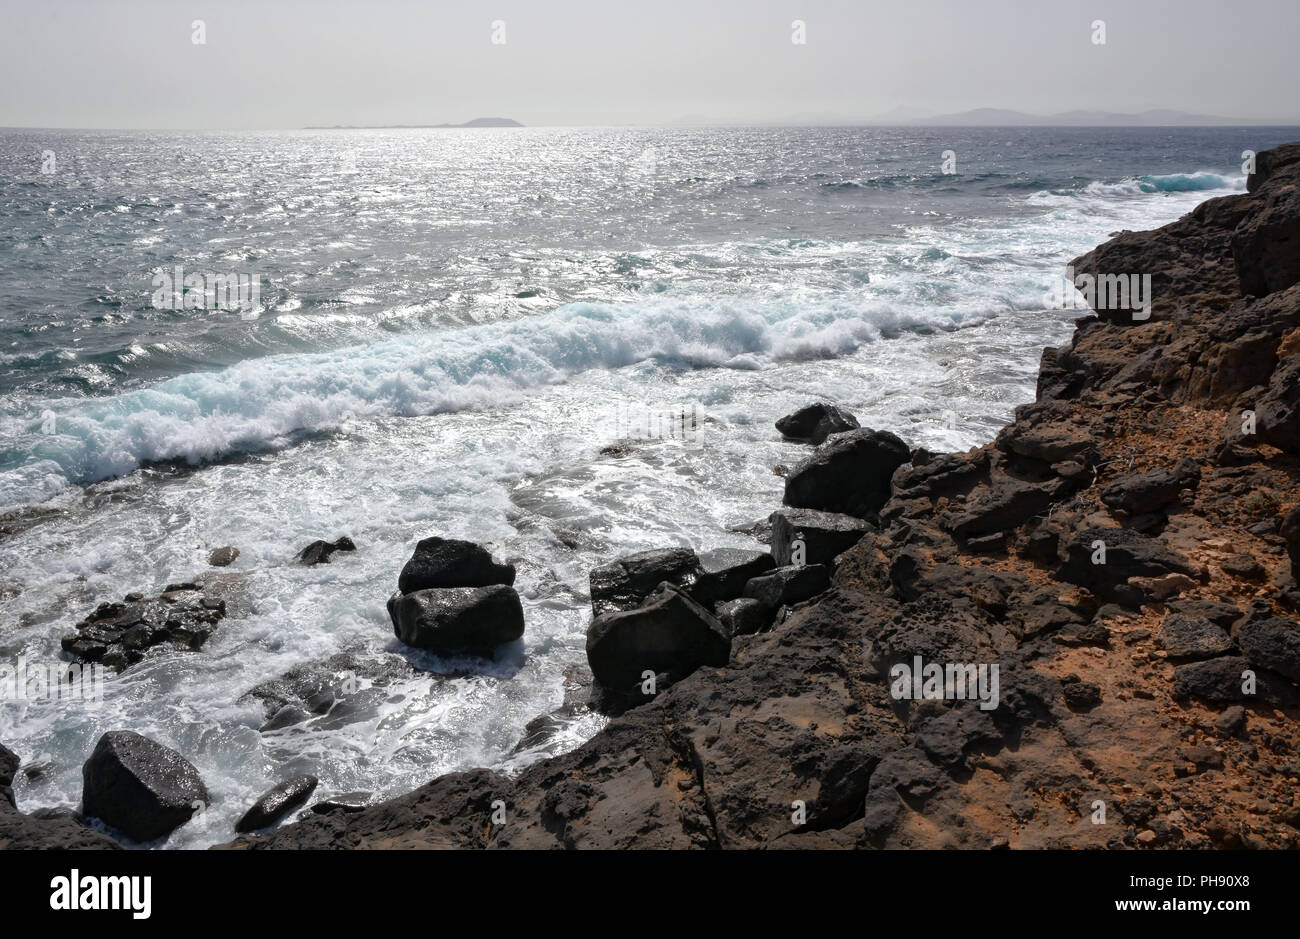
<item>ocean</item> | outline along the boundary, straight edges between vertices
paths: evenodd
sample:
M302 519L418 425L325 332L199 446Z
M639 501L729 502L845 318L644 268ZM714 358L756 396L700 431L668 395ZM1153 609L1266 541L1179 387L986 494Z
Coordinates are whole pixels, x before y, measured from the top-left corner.
M955 451L988 441L1033 394L1041 349L1065 342L1082 310L1055 303L1066 262L1118 231L1172 222L1205 198L1244 190L1243 155L1298 138L1297 128L680 128L298 131L273 134L0 130L0 664L57 659L60 638L100 603L208 573L240 597L202 652L156 654L105 682L103 703L0 700L0 741L44 771L14 784L21 809L78 806L82 764L103 731L133 729L181 751L203 774L214 805L170 836L168 847L201 847L231 839L233 821L267 788L293 772L320 776L316 799L361 791L378 800L408 791L440 774L482 765L508 773L588 739L605 720L581 708L562 711L549 735L518 748L528 722L561 706L567 675L585 663L587 572L628 552L668 545L757 547L750 528L781 503L780 465L793 465L808 448L779 439L772 421L812 399L830 399L915 446ZM527 633L492 662L413 655L395 641L384 605L416 541L432 534L480 541L517 566ZM261 735L262 707L243 696L256 684L352 647L406 653L423 671L390 687L374 707ZM294 560L307 542L349 535L359 549L312 568ZM691 408L703 418L691 440L676 439L663 417ZM230 568L208 568L208 551L229 544L241 552Z

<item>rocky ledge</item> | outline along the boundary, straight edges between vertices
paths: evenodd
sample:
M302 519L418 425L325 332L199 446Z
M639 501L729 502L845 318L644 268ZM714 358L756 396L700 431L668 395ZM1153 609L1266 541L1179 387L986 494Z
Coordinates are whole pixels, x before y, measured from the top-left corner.
M326 802L301 821L234 840L232 848L345 848L1300 847L1300 623L1300 506L1300 143L1260 154L1246 194L1209 200L1180 221L1153 232L1125 232L1072 263L1080 278L1151 277L1151 301L1135 311L1104 290L1066 347L1044 351L1036 396L991 443L964 453L928 454L823 402L778 420L777 431L816 448L786 475L785 505L771 515L769 552L661 550L621 559L592 572L588 649L598 706L617 716L586 745L508 778L484 769L442 776L409 794L371 806ZM490 649L523 633L513 570L471 543L426 539L402 573L389 609L398 639L424 648ZM162 837L207 803L206 787L182 755L131 733L106 734L85 767L85 810L137 842ZM65 643L73 658L127 668L155 644L199 648L225 610L185 583L150 601L137 594L95 611ZM10 788L20 760L0 746L0 846L114 847L75 812L18 814ZM320 690L332 662L257 689L273 725L304 721L334 705ZM236 826L245 833L266 829L307 803L317 781L296 776L267 791ZM299 559L316 564L353 547L348 539L314 544ZM232 547L210 563L233 563Z

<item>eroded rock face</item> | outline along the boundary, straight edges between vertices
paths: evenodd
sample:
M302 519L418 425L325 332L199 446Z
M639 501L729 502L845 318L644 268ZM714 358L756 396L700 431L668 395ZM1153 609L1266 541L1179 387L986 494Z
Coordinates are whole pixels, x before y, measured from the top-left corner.
M210 797L198 772L180 753L133 732L115 731L104 735L83 767L83 812L87 817L97 817L135 842L146 842L168 835L208 805Z
M1258 400L1256 405L1259 437L1266 442L1289 453L1300 453L1300 355L1292 355L1281 363L1270 378L1267 390ZM1300 252L1300 240L1296 249Z
M1300 682L1300 624L1293 618L1271 617L1267 619L1247 622L1236 631L1236 639L1247 659L1257 665L1278 673L1296 682Z
M1129 582L1142 578L1161 578L1171 574L1193 577L1199 573L1188 560L1164 545L1161 541L1127 529L1084 528L1077 531L1065 550L1067 559L1060 572L1060 579L1086 587L1099 597L1129 604L1141 604L1142 590Z
M1289 185L1273 187L1263 193L1263 205L1243 219L1234 230L1231 239L1231 248L1242 293L1249 296L1264 296L1287 288L1300 281L1300 187Z

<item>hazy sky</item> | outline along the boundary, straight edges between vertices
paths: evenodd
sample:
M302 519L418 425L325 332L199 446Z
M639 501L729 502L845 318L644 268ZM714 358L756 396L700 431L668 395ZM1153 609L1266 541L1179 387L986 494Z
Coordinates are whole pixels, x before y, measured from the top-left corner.
M529 124L652 124L695 118L728 122L871 118L898 108L942 114L977 107L1003 107L1043 113L1081 108L1132 112L1158 107L1240 118L1300 121L1300 0L1256 0L1234 4L1204 0L650 0L82 0L0 0L0 125L52 127L294 128L310 124L455 123L480 116L508 116ZM207 44L193 44L191 23L204 20ZM806 23L806 45L791 43L794 20ZM1092 22L1106 23L1106 45L1094 45ZM494 20L505 21L504 44L492 44Z

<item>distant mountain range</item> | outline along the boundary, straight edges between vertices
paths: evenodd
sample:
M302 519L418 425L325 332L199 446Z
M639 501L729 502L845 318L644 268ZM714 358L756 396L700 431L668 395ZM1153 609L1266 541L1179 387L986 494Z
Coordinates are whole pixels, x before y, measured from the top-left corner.
M1258 121L1199 114L1169 109L1153 109L1134 114L1091 110L1075 110L1046 115L1036 115L1010 109L980 108L958 113L915 118L902 122L909 124L935 126L1117 126L1233 125L1262 123Z
M462 123L423 124L413 125L406 124L390 125L310 125L306 129L413 129L436 128L484 128L523 127L524 125L512 119L495 117L478 118Z
M1268 126L1292 126L1300 122L1253 118L1232 118L1165 109L1151 109L1136 114L1095 110L1075 110L1045 115L1032 114L1011 109L981 108L950 114L937 114L922 109L900 106L877 116L852 118L825 112L802 112L778 121L746 122L711 120L697 114L681 118L673 123L692 125L719 125L758 124L782 126L1090 126L1234 126L1245 125Z

